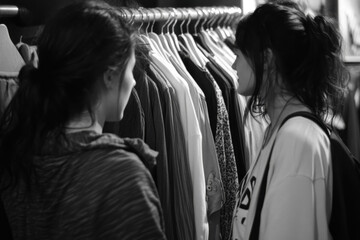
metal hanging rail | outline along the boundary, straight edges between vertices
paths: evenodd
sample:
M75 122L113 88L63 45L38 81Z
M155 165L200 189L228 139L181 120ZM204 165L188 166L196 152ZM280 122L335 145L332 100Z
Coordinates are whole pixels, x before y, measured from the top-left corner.
M130 21L135 22L165 21L169 19L183 20L206 19L213 19L218 17L222 17L227 19L230 18L240 17L242 13L241 8L237 7L227 7L206 7L184 8L119 8L120 12L122 13L123 17ZM27 22L30 21L29 17L31 16L28 10L17 6L11 5L0 5L0 19L7 18L18 18L23 19L23 22Z
M29 11L25 8L12 5L0 5L0 20L11 19L11 21L15 20L18 25L27 26L33 24L33 17Z
M0 5L0 18L8 18L17 17L19 15L20 11L20 10L17 6L9 5Z
M189 20L209 18L224 17L240 17L242 13L241 8L237 7L196 7L194 8L140 8L136 9L132 8L121 8L120 10L125 18L130 21L137 22L165 21L169 19L184 20Z

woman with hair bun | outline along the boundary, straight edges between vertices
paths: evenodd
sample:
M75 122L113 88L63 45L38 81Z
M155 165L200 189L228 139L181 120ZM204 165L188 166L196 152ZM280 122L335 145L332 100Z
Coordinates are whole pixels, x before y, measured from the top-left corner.
M135 34L121 17L120 13L112 7L104 3L83 1L66 7L53 16L45 26L38 40L39 67L24 66L19 73L19 88L2 117L0 124L0 177L1 197L14 239L165 239L162 211L156 187L148 170L144 164L153 165L157 154L141 141L134 139L123 139L111 134L103 134L102 129L105 121L119 121L122 117L135 81L132 73L135 62Z
M233 217L232 232L232 239L249 239L251 234L259 197L260 188L268 160L269 164L265 195L261 213L258 239L276 240L301 239L311 240L320 239L332 239L328 226L332 205L332 174L330 141L327 135L318 124L311 120L300 116L289 118L280 128L280 124L292 113L305 112L312 114L323 120L336 113L341 105L348 75L340 57L341 49L341 37L332 23L326 17L305 15L296 3L289 1L277 1L261 5L252 13L242 18L237 27L235 44L237 57L232 67L237 71L239 79L238 93L249 97L248 107L251 114L259 114L270 119L270 124L265 133L260 153L241 184Z

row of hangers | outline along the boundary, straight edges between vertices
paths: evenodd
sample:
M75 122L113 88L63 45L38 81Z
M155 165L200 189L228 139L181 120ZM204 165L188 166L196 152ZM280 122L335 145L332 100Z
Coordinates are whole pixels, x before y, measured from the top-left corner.
M147 22L146 33L149 28L152 33L156 21L157 22L165 22L161 28L162 33L166 27L168 31L171 27L173 32L176 24L180 21L180 31L183 32L183 26L186 21L186 31L189 32L190 21L196 20L194 27L195 34L201 21L200 29L211 28L214 26L229 26L233 24L235 19L238 19L241 15L241 9L237 7L197 7L193 8L140 8L136 9L130 8L121 8L120 10L125 18L131 23L139 22L141 23L140 28Z
M232 36L233 32L230 26L236 23L241 15L241 10L237 8L220 7L216 8L202 7L196 8L173 8L133 9L125 9L125 16L131 24L140 22L139 31L141 40L154 51L161 55L163 59L170 63L169 57L171 56L181 68L186 69L178 53L180 51L185 51L198 66L205 68L208 58L208 53L197 44L192 36L199 35L213 48L218 48L215 43ZM227 55L231 59L218 59L231 75L232 73L236 79L236 75L231 67L232 63L235 59L235 55L229 51ZM162 26L159 34L155 33L154 26L156 21L165 21ZM194 27L194 31L191 35L189 25L192 20L196 20ZM174 28L180 20L180 34L176 34ZM143 32L140 31L146 22L147 24ZM186 31L183 30L183 26L186 22ZM202 20L199 30L197 28Z
M144 23L147 22L145 33L141 35L143 40L153 49L158 50L166 60L168 59L166 55L168 51L177 52L180 50L191 51L190 54L195 62L200 66L205 66L206 57L196 45L194 40L190 34L189 24L192 20L196 20L194 27L195 34L198 34L197 28L202 19L203 21L200 26L200 31L204 32L207 29L211 29L217 25L218 34L224 38L228 36L225 26L230 26L241 14L241 9L236 7L197 7L195 8L141 8L137 9L125 8L120 9L124 16L130 23L141 22L139 29L142 28ZM19 71L24 62L10 38L6 25L0 23L0 52L2 56L9 56L9 58L0 58L0 71L15 72ZM8 17L14 17L19 13L19 9L14 6L8 6L0 5L0 16L4 16L5 11ZM154 26L156 21L165 21L161 28L161 34L154 34ZM181 21L180 26L181 33L179 36L186 46L179 42L174 29L179 20ZM180 65L183 65L179 56L175 54ZM186 27L186 32L182 31L184 23L187 22ZM206 38L212 35L205 35ZM163 29L167 30L166 34Z

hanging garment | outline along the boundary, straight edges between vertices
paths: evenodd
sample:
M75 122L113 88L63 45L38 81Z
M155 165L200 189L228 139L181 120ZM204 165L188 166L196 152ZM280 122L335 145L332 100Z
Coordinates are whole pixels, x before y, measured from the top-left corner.
M12 98L15 94L18 88L18 73L12 73L0 72L0 119L3 114L6 108L9 104Z
M202 129L203 135L203 145L208 147L203 150L204 162L204 171L206 175L206 192L208 207L207 213L208 217L209 225L209 240L220 240L221 233L220 222L220 211L226 201L225 196L225 191L223 185L219 163L217 156L215 143L213 139L213 135L210 128L210 124L208 115L208 111L205 98L201 98L203 109L204 115L200 119L200 121L205 121L204 125L205 129ZM212 161L216 159L216 162Z
M220 235L220 215L216 213L220 210L224 201L224 191L222 183L219 165L217 157L215 144L211 130L210 125L207 105L205 99L204 93L186 69L181 59L179 64L175 57L170 56L169 59L172 64L180 75L187 81L194 106L197 118L199 122L200 129L202 136L203 159L204 159L203 163L206 185L207 214L209 223L209 239L219 239ZM179 55L177 51L175 55Z
M3 24L0 24L0 57L0 75L0 117L1 117L12 98L15 94L18 88L18 74L21 68L25 63L23 59L18 51L16 47L11 40L9 34L7 27Z
M249 112L246 117L243 121L244 123L245 140L248 157L247 158L246 165L246 169L248 169L255 160L257 156L261 149L262 139L263 141L264 134L268 125L269 125L266 119L261 116L252 116ZM243 98L239 98L239 102L242 101L247 101L241 96ZM245 115L245 111L246 110L242 111L243 115Z
M201 69L194 64L191 60L189 56L182 52L179 52L180 55L188 71L193 77L193 78L201 89L205 95L208 108L208 112L211 128L214 138L215 140L215 136L217 127L217 100L216 91L211 82L206 79L208 78L203 76L207 74L204 69Z
M165 47L166 48L168 49L168 53L174 58L177 64L179 64L182 69L185 69L185 67L182 62L180 56L178 55L178 51L175 45L176 45L174 41L174 40L169 33L165 33L167 34L160 34L159 36L161 41Z
M158 90L156 84L148 79L148 77L143 69L138 65L142 62L137 62L134 72L134 77L136 81L136 85L132 95L126 108L124 113L124 117L121 121L114 123L106 123L104 127L104 132L115 133L122 137L140 138L144 140L151 148L159 153L157 157L157 165L152 174L157 187L161 202L166 224L166 232L170 234L172 231L171 207L168 166L165 142L164 125Z
M1 117L6 107L7 107L18 88L18 74L22 66L26 64L30 64L37 67L38 63L38 56L36 50L36 46L30 46L24 43L20 43L15 46L11 41L5 25L0 25L0 42L2 43L0 47L0 56L6 56L0 60L0 79L0 117Z
M195 239L195 230L193 196L193 187L191 179L190 167L187 158L187 147L185 139L183 127L180 118L180 112L177 100L176 101L175 91L157 67L152 63L147 71L147 73L158 87L164 121L166 145L168 156L168 166L170 186L170 191L172 203L172 214L173 232L169 233L174 235L167 235L168 239Z
M213 108L217 110L216 113L215 129L215 142L219 163L222 180L225 192L225 198L226 200L222 209L221 210L221 216L220 221L222 238L225 239L229 238L232 214L235 204L236 193L239 185L237 171L236 162L232 142L230 129L228 115L221 91L219 87L211 75L206 69L202 69L195 65L195 64L187 55L180 51L180 55L187 69L196 81L205 94L206 100L208 97L207 92L212 93L214 89L215 91L216 106L210 105L208 101L208 109ZM209 114L210 120L215 118Z
M202 138L198 120L197 119L188 84L176 71L174 67L164 59L156 52L151 50L150 55L151 61L155 64L166 77L175 89L177 99L179 104L181 121L184 128L185 139L187 139L188 159L191 172L191 178L193 182L194 193L193 198L195 215L196 239L208 239L208 225L206 211L206 191L202 152Z
M213 51L209 48L207 44L205 44L205 40L202 38L204 38L203 35L199 34L194 34L196 35L193 35L195 42L209 54L213 56L214 55Z
M160 99L158 89L156 85L144 72L139 71L137 72L142 74L139 76L135 73L136 84L135 88L138 92L145 118L145 135L144 140L151 148L159 153L157 157L156 177L155 180L162 205L166 223L166 227L172 224L171 219L171 211L170 188L167 153L166 148L163 115L160 103ZM167 232L171 231L172 227L167 231Z
M20 54L16 48L16 47L12 42L9 35L7 27L3 24L0 24L0 56L2 56L0 59L0 72L7 72L12 74L16 74L20 71L21 67L25 65L25 63Z
M230 75L236 89L238 84L237 81L238 80L236 72L232 67L233 62L234 62L236 57L234 53L229 53L227 52L231 51L227 46L216 39L214 43L214 36L210 36L210 33L207 31L201 31L201 35L204 37L199 39L204 40L204 45L206 45L211 49L213 53L213 57L218 64Z
M221 178L219 163L217 156L213 133L211 130L207 106L204 93L203 92L192 77L187 71L186 69L182 69L174 60L172 64L188 83L191 95L194 105L202 136L203 158L204 159L203 163L206 185L207 214L209 223L209 239L219 239L220 235L220 216L217 212L221 209L225 200L223 185Z
M203 164L205 176L205 180L207 184L207 189L206 191L208 208L207 213L208 216L214 212L220 209L222 205L221 203L223 199L223 189L219 165L217 157L215 144L214 140L214 136L211 130L207 104L206 103L205 96L203 92L196 82L188 72L176 64L176 62L172 62L177 71L182 75L189 85L190 94L193 101L196 114L197 118L199 122L200 130L202 135L203 159L204 159ZM209 182L210 180L213 186L209 186Z
M210 56L209 58L210 62L207 63L207 67L210 72L214 77L222 92L225 100L227 98L227 104L226 104L229 116L230 129L232 138L237 167L239 183L246 174L245 145L244 132L242 118L236 92L235 87L231 79L225 74L225 70L221 68L221 66L217 64L215 60Z
M155 185L149 172L141 161L145 162L149 165L154 165L156 153L150 149L140 140L121 139L111 134L99 134L92 131L75 132L67 135L67 140L49 137L45 142L42 152L35 158L37 182L34 177L30 183L35 191L28 192L23 184L17 185L15 189L5 191L2 196L13 234L14 239L97 239L101 238L110 239L166 239L164 233L162 211Z

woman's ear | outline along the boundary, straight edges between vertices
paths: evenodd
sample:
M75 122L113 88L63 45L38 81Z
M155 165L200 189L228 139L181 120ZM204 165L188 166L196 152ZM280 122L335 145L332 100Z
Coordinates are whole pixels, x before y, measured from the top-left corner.
M110 89L114 86L116 77L116 71L114 69L108 68L110 69L107 69L105 73L103 75L103 81L106 88L106 89Z

